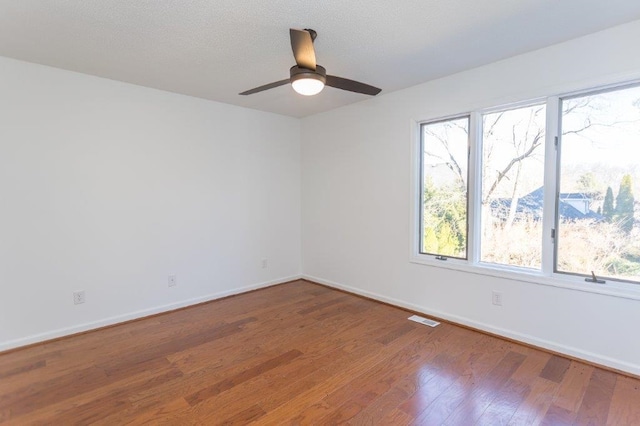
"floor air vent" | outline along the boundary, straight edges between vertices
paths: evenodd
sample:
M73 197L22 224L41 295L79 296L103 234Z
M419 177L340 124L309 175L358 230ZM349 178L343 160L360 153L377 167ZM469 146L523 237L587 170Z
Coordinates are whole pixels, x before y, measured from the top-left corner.
M408 319L412 321L420 323L431 327L435 327L440 324L439 322L425 318L415 315L412 316L408 318Z

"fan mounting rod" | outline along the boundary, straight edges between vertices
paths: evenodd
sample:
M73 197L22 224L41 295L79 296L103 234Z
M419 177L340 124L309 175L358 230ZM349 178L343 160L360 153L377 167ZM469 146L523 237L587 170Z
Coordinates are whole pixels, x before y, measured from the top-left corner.
M309 33L311 37L312 41L316 41L315 40L317 36L317 32L315 30L311 29L305 29L303 30L309 32Z

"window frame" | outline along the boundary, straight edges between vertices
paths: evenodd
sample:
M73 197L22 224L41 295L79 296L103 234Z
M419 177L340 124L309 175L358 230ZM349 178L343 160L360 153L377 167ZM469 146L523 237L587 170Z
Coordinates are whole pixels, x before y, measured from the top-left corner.
M471 132L471 114L462 114L439 119L427 121L419 123L419 162L420 166L419 199L419 235L418 254L420 255L433 257L440 261L456 260L469 261L469 236L470 232L469 215L470 204L469 196L471 192L469 188L471 175L470 166ZM424 222L424 180L425 176L424 159L424 133L423 129L425 126L459 120L467 118L467 162L466 166L467 170L466 201L466 216L465 235L466 241L464 257L453 256L423 252Z
M640 88L640 81L636 81L595 88L556 97L558 110L556 127L557 137L557 141L555 145L556 150L555 179L556 190L554 196L555 207L553 228L555 232L555 236L553 248L553 261L552 268L554 276L568 276L583 280L591 277L589 274L576 272L562 271L558 269L559 230L560 226L559 203L561 177L562 157L562 130L563 102L566 100L582 98L595 95L620 91L633 88ZM611 282L640 287L640 280L627 280L615 277L599 275L596 277L605 281L605 285Z
M529 268L515 265L509 265L483 261L482 256L482 199L483 193L482 180L484 137L483 116L490 114L511 111L519 109L537 106L545 106L545 119L544 166L547 164L547 154L548 144L547 125L548 113L546 109L549 107L547 99L541 98L525 101L511 104L504 106L483 109L478 111L479 128L478 131L478 143L477 154L479 157L475 166L478 170L477 174L475 178L479 185L478 191L477 220L477 239L479 242L477 249L477 264L489 267L495 267L515 272L531 272L535 274L544 271L544 246L543 244L544 236L550 234L550 232L545 234L546 229L545 222L548 216L546 209L546 192L543 205L543 228L540 242L541 246L541 264L540 269ZM543 167L543 186L546 191L547 185L546 167Z
M557 246L551 233L557 231L557 192L559 188L561 100L628 88L640 85L640 77L634 79L546 96L532 97L526 100L473 109L467 112L419 120L410 120L411 130L411 166L410 253L410 263L532 284L556 287L583 292L601 294L640 301L640 283L615 279L607 277L605 284L592 283L584 280L584 275L577 276L557 271L555 263ZM546 103L544 170L544 190L542 256L540 270L484 262L480 261L481 208L482 184L482 116L486 114ZM421 209L422 205L422 124L469 116L469 155L467 192L467 259L449 258L440 261L433 255L421 253L422 235L423 230Z

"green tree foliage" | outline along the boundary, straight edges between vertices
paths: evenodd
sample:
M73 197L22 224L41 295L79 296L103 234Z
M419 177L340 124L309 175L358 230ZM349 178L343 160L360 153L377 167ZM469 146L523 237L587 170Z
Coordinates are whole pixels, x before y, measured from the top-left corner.
M452 229L449 222L446 221L441 224L440 229L438 236L438 253L448 255L456 255L460 249L458 239L458 235L454 235L454 231Z
M610 222L613 218L615 213L613 191L610 185L607 189L602 208L602 215L606 217Z
M634 204L635 202L632 187L632 180L630 175L627 174L623 176L616 201L615 214L616 219L620 224L620 228L624 231L628 233L632 230L634 222Z
M424 224L423 251L427 253L458 257L464 256L466 247L466 192L460 188L438 187L437 188L429 178L424 186L424 199L423 214Z
M589 193L597 193L598 184L597 180L594 174L590 172L581 175L578 179L578 187L582 192Z
M431 227L427 227L424 231L423 250L426 253L438 253L439 245L435 230Z

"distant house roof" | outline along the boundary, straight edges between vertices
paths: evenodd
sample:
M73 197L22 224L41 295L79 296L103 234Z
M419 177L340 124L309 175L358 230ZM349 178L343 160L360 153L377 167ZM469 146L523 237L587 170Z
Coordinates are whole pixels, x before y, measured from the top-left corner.
M591 201L591 198L585 194L583 193L561 193L559 198L566 199L587 200Z
M526 217L538 221L542 219L543 213L543 207L544 189L541 187L523 196L518 199L518 204L516 208L516 216L521 218ZM561 193L558 208L559 215L561 219L576 220L590 219L598 221L605 220L603 216L591 210L585 213L582 212L567 202L562 201L566 199L577 200L589 200L591 198L581 193ZM511 198L500 198L492 201L490 206L493 215L505 220L511 207Z

